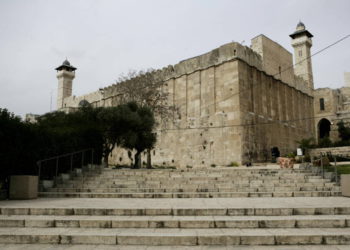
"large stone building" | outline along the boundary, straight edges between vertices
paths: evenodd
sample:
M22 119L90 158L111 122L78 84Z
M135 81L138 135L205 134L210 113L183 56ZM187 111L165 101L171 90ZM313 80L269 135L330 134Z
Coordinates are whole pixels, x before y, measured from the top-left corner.
M344 76L344 80L345 84L344 87L338 89L324 88L319 88L314 91L314 100L315 122L315 129L317 132L317 139L319 140L323 138L328 137L334 142L339 140L338 128L337 123L341 121L350 126L350 73L345 71Z
M312 34L305 29L305 24L299 23L295 31L291 36L295 63L293 68L293 55L280 45L263 35L252 38L250 48L234 42L223 45L205 54L185 60L157 71L164 81L164 88L169 94L169 103L175 105L179 110L177 115L165 125L157 128L157 144L152 153L152 159L155 164L165 164L180 167L192 166L227 165L233 162L242 163L264 161L271 159L271 148L278 147L282 155L295 151L298 140L314 136L315 127L313 121L306 119L314 116L313 93L313 79L310 53ZM118 92L118 83L87 95L77 97L72 95L72 83L76 69L66 60L57 70L57 76L59 83L57 109L69 111L88 101L92 106L111 106L119 104L122 93ZM124 151L117 150L111 157L111 164L121 164L130 159Z

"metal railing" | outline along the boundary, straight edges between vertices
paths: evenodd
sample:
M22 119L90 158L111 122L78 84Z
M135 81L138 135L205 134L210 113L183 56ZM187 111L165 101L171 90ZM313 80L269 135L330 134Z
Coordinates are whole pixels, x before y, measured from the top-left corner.
M70 170L72 173L73 169L74 161L74 157L81 154L81 161L79 164L83 169L85 159L88 155L88 153L91 153L91 162L89 163L93 164L94 160L94 149L92 148L88 148L90 149L86 149L73 152L55 156L37 161L38 171L38 176L39 180L41 179L41 175L43 170L43 163L50 161L55 161L55 173L53 177L57 185L57 178L60 171L59 172L60 168L59 162L60 164L60 159L70 157Z
M349 156L339 155L335 155L330 152L326 152L328 153L320 153L320 162L322 174L323 179L324 178L325 168L323 160L323 158L327 157L330 161L328 162L333 162L333 167L334 181L337 183L341 182L340 181L340 177L338 173L338 170L337 163L338 165L337 158L342 159L349 159L350 161L350 157Z

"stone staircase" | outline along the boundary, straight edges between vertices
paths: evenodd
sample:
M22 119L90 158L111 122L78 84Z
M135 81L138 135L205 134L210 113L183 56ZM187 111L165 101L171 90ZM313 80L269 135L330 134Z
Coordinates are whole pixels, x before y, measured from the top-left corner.
M336 184L328 179L324 179L307 170L289 169L278 169L260 168L256 169L250 168L219 168L217 169L211 168L206 169L164 170L152 170L144 169L136 170L124 169L116 170L108 169L103 171L102 174L94 173L90 173L58 184L56 188L50 188L40 193L40 197L54 198L63 197L86 198L223 198L246 197L315 197L336 196L340 195L340 189Z
M0 201L0 246L6 249L16 243L30 250L30 243L36 250L37 244L55 244L55 249L71 249L76 244L84 244L83 249L86 244L102 245L102 249L107 249L107 245L115 245L116 249L123 249L129 245L138 245L144 249L152 249L156 246L165 246L161 249L173 249L169 246L184 246L176 249L198 249L203 246L213 246L223 250L220 246L254 247L258 245L268 245L270 249L286 249L278 246L291 245L317 246L328 245L327 249L341 249L334 245L350 245L350 199L339 197L339 186L329 181L304 170L260 168L207 168L209 169L164 170L132 170L128 169L93 171L66 181L41 193L41 197L55 197L26 201ZM80 197L75 199L66 197Z

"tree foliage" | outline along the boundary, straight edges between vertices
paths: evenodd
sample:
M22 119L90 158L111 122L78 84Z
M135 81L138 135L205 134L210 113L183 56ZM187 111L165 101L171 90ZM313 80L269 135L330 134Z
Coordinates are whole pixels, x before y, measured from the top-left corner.
M121 103L134 102L141 107L147 107L154 113L156 126L157 125L165 127L169 119L175 115L178 111L175 105L170 105L168 101L169 97L169 93L166 87L162 74L154 70L151 69L146 71L139 71L131 70L128 74L118 76L116 91L121 95ZM151 168L151 154L150 152L151 148L148 148L147 153L147 167Z
M313 148L315 147L314 142L315 144L315 139L312 137L304 139L303 139L299 141L296 142L299 144L299 148L301 148L303 152L306 152L308 149Z
M346 127L344 122L342 121L341 121L337 123L339 136L341 140L341 141L345 142L343 141L349 141L350 139L350 127Z
M16 173L20 170L22 170L24 174L30 173L34 170L32 168L26 169L26 165L35 162L35 157L37 153L32 151L31 149L36 148L34 141L36 140L35 134L37 134L35 130L28 124L21 122L21 119L12 113L5 109L0 109L0 175L2 178L13 173Z
M119 76L117 82L117 90L120 95L121 93L121 102L123 103L134 102L141 107L148 106L154 114L158 121L165 121L171 116L176 109L174 105L169 105L168 101L169 93L166 88L164 81L161 74L154 70L151 69L146 71L138 71L132 70L128 72L128 74Z
M130 103L126 105L121 105L121 107L129 110L133 115L124 117L128 120L129 130L125 132L122 136L121 141L121 146L127 149L133 149L137 151L134 157L134 168L139 168L141 164L141 153L147 149L151 149L154 145L156 141L156 137L153 130L155 123L154 117L152 111L147 107L141 107L134 103Z
M63 112L53 112L41 116L35 124L22 122L21 119L5 109L0 109L0 181L10 175L19 174L37 174L37 169L36 162L39 160L80 150L89 148L93 148L95 153L94 159L98 161L103 157L107 162L110 153L116 144L129 149L134 149L139 156L143 150L153 147L156 138L152 132L155 123L152 111L146 107L141 107L135 103L129 103L115 107L102 108L82 107L75 112L67 114ZM66 172L70 167L69 158L66 164L63 158L63 167L60 167L60 172ZM56 162L48 162L46 168L50 168ZM85 158L75 159L81 163Z

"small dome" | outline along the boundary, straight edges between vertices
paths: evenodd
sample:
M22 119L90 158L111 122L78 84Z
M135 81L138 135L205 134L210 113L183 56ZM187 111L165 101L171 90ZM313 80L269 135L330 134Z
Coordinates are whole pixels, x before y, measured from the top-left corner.
M76 68L70 64L70 63L67 59L63 61L62 65L61 65L55 69L59 71L65 69L63 70L74 71L78 68Z
M299 30L305 30L305 26L303 22L299 21L299 23L297 25L296 29Z
M62 64L62 65L69 66L70 66L70 62L66 59Z

